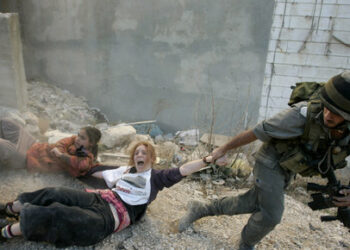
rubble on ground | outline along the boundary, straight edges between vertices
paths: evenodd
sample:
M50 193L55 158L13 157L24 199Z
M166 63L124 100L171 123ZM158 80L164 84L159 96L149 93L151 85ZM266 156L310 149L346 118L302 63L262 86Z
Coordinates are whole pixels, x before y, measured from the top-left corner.
M180 145L191 146L197 146L199 141L199 130L197 129L193 129L189 130L183 131L178 131L175 135L176 140L177 140Z
M87 103L87 100L83 97L77 97L70 93L69 91L61 89L52 85L41 82L28 82L28 109L40 119L45 119L50 121L50 129L57 129L64 132L77 132L81 126L90 124L94 125L98 123L108 121L105 115L96 108L90 108Z
M65 133L58 130L50 130L45 133L45 135L48 139L48 143L53 144L57 142L62 139L73 136L75 134L71 133Z
M121 147L125 145L128 145L133 141L136 134L136 130L132 126L125 124L120 124L118 125L109 127L106 129L101 130L102 135L100 143L101 145L106 147L107 149L111 149L117 147Z
M89 249L125 249L129 250L138 249L233 249L239 239L241 231L248 219L249 215L207 217L199 220L191 227L181 233L176 231L177 220L186 213L186 205L191 199L206 202L211 199L223 197L229 195L236 195L244 192L248 189L234 190L223 185L212 185L204 188L202 182L195 182L185 179L169 189L165 189L159 193L157 199L149 206L146 216L139 222L118 233L114 233L95 245L87 247L79 247L75 246L64 248L68 250ZM329 222L321 222L318 217L324 213L317 211L313 211L304 204L297 201L290 196L286 195L285 205L286 209L281 224L257 245L256 249L348 249L350 246L349 231L337 221ZM0 203L14 199L19 192L32 191L48 186L64 186L79 189L83 189L85 185L78 180L63 174L41 174L29 175L24 170L16 171L7 171L0 176L2 196L0 198ZM52 244L27 241L20 237L0 245L0 249L9 249L24 250L33 249L37 250L56 249Z

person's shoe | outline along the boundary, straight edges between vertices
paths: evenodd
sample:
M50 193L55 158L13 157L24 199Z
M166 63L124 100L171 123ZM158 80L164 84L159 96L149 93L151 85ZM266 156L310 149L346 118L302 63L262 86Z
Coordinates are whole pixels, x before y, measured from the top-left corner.
M248 245L242 241L242 240L241 238L238 244L238 250L254 250L255 248L256 247Z
M186 214L179 220L178 229L179 232L182 232L186 230L192 223L200 218L204 217L209 215L209 211L206 204L203 203L198 201L190 201L187 206L188 209Z
M8 206L11 206L12 203L0 203L0 218L4 218L9 217L13 218L18 219L19 215L18 213L9 213L7 209Z
M8 239L4 237L2 235L2 228L3 228L9 224L9 222L5 219L0 219L0 243L2 243L6 241Z
M6 204L2 203L0 203L0 218L6 218L7 217L6 208Z
M9 224L9 221L5 219L0 219L0 230L4 227Z
M0 243L3 243L7 241L7 238L3 237L1 233L0 234Z

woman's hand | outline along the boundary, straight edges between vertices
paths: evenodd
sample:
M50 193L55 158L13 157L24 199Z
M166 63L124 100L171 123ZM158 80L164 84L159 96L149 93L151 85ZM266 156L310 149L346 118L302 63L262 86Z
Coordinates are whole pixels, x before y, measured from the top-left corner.
M57 147L53 148L50 152L52 152L50 153L57 157L59 158L63 155L62 151L61 153Z
M221 167L222 166L228 165L227 164L227 159L226 155L224 155L219 158L215 160L215 158L211 155L207 156L206 157L206 161L209 162L214 163L216 165Z
M343 197L337 196L339 197L332 197L334 198L333 202L336 206L341 207L343 207L350 206L350 189L343 189L339 191L340 193L344 195Z

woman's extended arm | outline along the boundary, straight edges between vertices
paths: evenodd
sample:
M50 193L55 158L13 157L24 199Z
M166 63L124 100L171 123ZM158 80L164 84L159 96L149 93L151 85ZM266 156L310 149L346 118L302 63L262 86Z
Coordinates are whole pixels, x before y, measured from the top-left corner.
M202 160L196 160L188 162L184 164L180 167L180 172L182 176L187 176L202 169L204 167L208 165L201 159ZM215 163L216 165L223 166L227 164L226 159L226 157L222 157L218 159L217 160ZM212 160L212 156L208 156L204 158L207 162L211 162Z

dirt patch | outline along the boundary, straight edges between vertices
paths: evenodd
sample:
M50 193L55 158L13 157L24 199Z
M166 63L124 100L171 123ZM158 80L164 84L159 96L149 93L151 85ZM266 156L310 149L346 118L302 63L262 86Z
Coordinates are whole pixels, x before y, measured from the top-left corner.
M192 227L182 233L176 232L176 221L185 213L187 202L193 199L204 201L208 200L203 189L203 183L188 178L169 189L163 190L149 207L146 216L138 223L119 233L113 234L95 246L81 248L71 247L66 249L233 249L241 231L250 215L209 217L198 220ZM286 210L281 224L258 245L256 249L345 249L350 247L349 232L338 222L321 223L319 219L321 212L313 212L304 204L286 194ZM80 189L84 188L84 183L78 180L63 174L54 175L50 174L29 174L24 170L18 171L3 171L0 177L1 185L1 194L0 201L4 202L14 199L19 192L31 191L48 186L65 186ZM0 249L54 249L55 247L49 244L24 241L21 237L1 245ZM215 195L219 197L241 193L248 189L239 190L224 186L214 186L213 191Z

